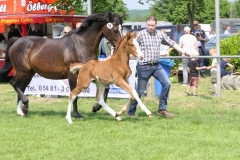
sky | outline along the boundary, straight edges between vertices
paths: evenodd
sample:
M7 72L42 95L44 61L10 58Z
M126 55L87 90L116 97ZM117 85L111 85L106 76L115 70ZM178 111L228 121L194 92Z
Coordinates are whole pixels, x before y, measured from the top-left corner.
M130 10L135 9L149 9L150 6L149 3L144 3L144 5L138 3L138 0L123 0L124 3L127 4L127 8Z

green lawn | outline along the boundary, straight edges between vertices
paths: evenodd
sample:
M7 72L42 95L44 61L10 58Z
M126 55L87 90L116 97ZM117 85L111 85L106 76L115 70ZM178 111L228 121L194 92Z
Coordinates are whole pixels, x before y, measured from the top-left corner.
M72 159L91 160L120 160L134 160L138 159L143 160L156 160L160 159L169 160L203 160L207 159L212 160L231 160L240 159L239 147L240 145L240 108L239 91L222 90L221 99L209 95L214 91L211 90L210 77L204 79L200 78L199 87L197 90L198 97L191 96L186 97L184 93L186 88L176 83L172 85L169 100L169 105L168 110L176 115L170 119L157 116L158 98L151 99L146 97L142 98L143 103L153 112L154 118L148 118L145 113L138 109L135 117L128 117L126 114L122 115L123 122L118 122L109 114L103 109L97 113L91 113L91 107L96 101L92 98L79 98L79 110L85 118L81 120L73 118L73 124L69 125L65 118L68 102L68 97L54 98L38 98L34 96L28 96L30 108L28 116L24 117L17 116L16 111L16 93L8 83L0 83L0 156L0 160L60 160ZM112 99L108 99L108 104L117 111L126 103L126 99Z

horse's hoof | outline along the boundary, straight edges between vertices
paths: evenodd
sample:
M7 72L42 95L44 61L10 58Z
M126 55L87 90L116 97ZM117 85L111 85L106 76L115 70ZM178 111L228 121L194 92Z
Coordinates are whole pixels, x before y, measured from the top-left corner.
M102 106L100 104L96 103L96 105L95 103L92 109L92 112L96 112L100 110Z
M153 118L153 115L151 114L148 115L149 118Z
M25 115L21 109L19 107L17 110L17 115L21 116L25 116Z
M83 116L78 113L74 113L74 117L77 118L84 118L84 116Z
M30 110L26 107L24 105L21 109L21 110L24 114L24 115L28 114L28 110Z
M68 124L72 124L73 123L71 119L67 119Z
M122 122L122 121L121 117L116 117L116 118L118 122Z

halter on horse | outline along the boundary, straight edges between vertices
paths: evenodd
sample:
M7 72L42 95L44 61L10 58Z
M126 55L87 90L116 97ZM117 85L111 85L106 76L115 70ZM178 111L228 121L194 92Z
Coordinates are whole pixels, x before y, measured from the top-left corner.
M37 73L44 78L53 79L68 79L71 90L75 89L77 82L77 75L69 72L69 64L78 62L85 63L92 59L97 59L97 54L96 56L98 46L103 35L107 39L113 44L122 38L119 29L121 28L122 22L121 17L110 12L106 14L94 14L87 17L83 22L80 28L72 31L61 39L49 39L31 36L20 38L11 38L7 47L4 67L0 71L0 81L8 74L12 66L14 66L16 73L14 77L9 81L18 94L18 99L17 114L22 116L28 114L28 100L24 93L26 87L27 87L35 73ZM82 118L78 111L77 104L77 97L73 103L74 115L77 118Z
M152 114L141 101L135 89L130 86L127 81L128 78L131 74L131 70L129 66L129 57L131 53L134 57L143 58L143 54L141 51L137 41L133 38L136 36L136 31L133 35L128 32L126 36L118 43L118 46L116 51L112 57L104 61L91 60L84 64L80 63L74 63L70 65L70 71L74 73L80 70L78 74L78 81L77 86L70 94L67 114L66 118L69 124L73 123L72 122L71 115L71 109L74 101L77 97L80 92L88 88L91 81L96 84L97 88L96 100L104 107L104 109L108 111L111 115L117 119L118 122L122 120L120 116L123 113L127 110L131 103L135 98L143 111L145 111L148 116L152 118ZM125 106L118 112L116 112L107 105L104 100L104 90L106 85L113 83L122 88L128 92L131 96L129 100Z

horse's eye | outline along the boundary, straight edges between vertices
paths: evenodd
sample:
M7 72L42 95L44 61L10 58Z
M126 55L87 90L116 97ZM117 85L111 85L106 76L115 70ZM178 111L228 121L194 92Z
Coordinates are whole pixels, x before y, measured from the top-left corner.
M132 47L135 45L133 44L129 45Z

